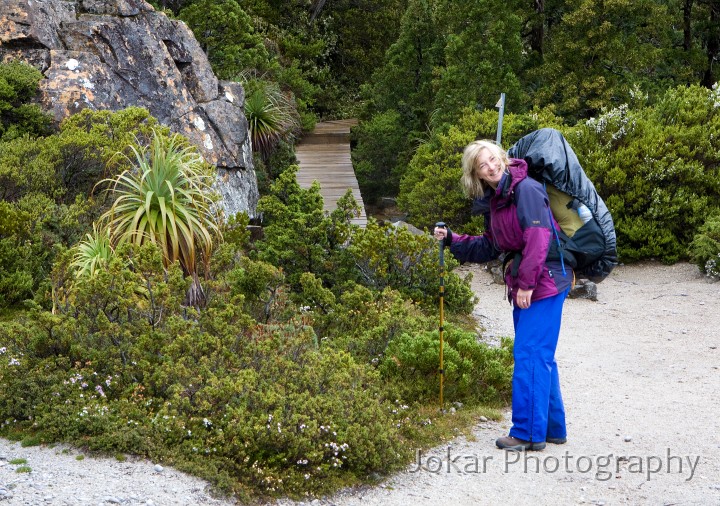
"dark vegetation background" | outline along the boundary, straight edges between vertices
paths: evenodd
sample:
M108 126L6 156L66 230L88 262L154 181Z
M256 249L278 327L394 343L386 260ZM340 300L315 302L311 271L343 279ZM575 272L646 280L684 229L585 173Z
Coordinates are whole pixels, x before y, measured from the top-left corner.
M198 0L154 2L156 7L188 23L220 77L244 83L260 188L264 238L250 242L247 216L220 217L206 182L213 174L190 147L142 110L81 112L56 127L34 103L40 72L16 62L0 66L0 434L29 443L67 441L110 454L137 453L188 470L239 496L321 494L343 485L371 480L406 463L414 448L436 444L507 401L512 367L512 341L493 348L480 343L470 314L475 300L467 282L453 273L454 261L446 259L445 400L455 413L437 410L439 341L437 315L440 272L435 241L374 220L363 230L349 225L357 206L349 194L331 215L324 215L318 187L303 191L295 181L294 142L318 120L358 116L360 123L353 133L353 161L367 204L391 196L411 223L423 229L441 218L456 230L481 231L458 184L462 148L473 138L495 138L499 93L507 93L503 146L538 128L552 126L564 132L615 218L621 262L653 258L669 263L690 259L711 278L720 278L720 90L717 85L720 48L720 2L693 0L511 0Z

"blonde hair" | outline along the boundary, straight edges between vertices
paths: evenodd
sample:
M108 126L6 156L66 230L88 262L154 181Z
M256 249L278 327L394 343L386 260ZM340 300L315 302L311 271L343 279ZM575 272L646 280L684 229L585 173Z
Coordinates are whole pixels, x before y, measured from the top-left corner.
M462 163L463 173L461 179L461 183L466 196L471 198L484 196L488 186L481 178L477 177L475 172L480 154L484 150L488 150L498 160L503 171L505 171L510 163L506 152L499 146L492 141L486 140L476 140L467 145L463 152Z

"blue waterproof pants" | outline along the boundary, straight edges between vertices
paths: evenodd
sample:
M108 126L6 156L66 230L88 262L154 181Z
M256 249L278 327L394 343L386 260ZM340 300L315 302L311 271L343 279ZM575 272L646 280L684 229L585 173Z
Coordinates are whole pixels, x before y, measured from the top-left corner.
M509 435L526 441L541 442L548 438L566 438L565 413L560 388L559 378L555 355L561 323L563 305L568 293L567 289L558 295L532 302L528 309L513 308L513 316L515 332L514 349L514 359L515 363L512 382L512 426Z

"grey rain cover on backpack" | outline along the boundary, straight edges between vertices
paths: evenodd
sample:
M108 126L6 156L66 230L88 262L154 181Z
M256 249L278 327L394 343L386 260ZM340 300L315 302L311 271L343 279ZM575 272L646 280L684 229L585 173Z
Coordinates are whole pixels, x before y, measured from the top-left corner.
M559 130L544 128L535 131L521 138L507 153L511 158L524 159L528 165L529 175L540 182L552 185L576 199L590 209L593 218L580 228L572 238L565 237L563 248L565 255L569 255L577 273L595 282L599 282L608 276L617 263L616 236L613 220L609 210L582 168L576 155Z

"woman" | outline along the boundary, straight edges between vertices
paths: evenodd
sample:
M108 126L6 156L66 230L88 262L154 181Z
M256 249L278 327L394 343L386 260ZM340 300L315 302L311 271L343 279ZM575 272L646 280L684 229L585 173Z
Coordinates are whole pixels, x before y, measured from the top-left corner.
M512 427L508 436L497 439L496 446L508 450L543 450L547 442L561 444L566 442L565 416L555 355L560 328L563 304L573 281L573 271L554 254L554 232L557 228L549 209L548 197L542 185L527 175L528 168L525 160L509 159L503 150L490 141L474 141L465 148L462 163L463 169L462 184L468 196L479 200L490 211L486 216L486 232L480 236L454 234L446 228L435 228L434 235L445 244L460 262L485 262L497 258L501 252L507 253L505 277L509 299L513 304L513 319L515 331L514 354L515 365L512 382Z

